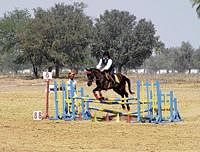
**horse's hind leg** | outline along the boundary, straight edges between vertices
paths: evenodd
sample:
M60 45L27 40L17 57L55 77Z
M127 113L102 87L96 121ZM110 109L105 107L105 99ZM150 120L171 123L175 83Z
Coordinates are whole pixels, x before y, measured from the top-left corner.
M115 88L113 89L117 94L121 95L122 98L124 98L124 93L122 91ZM125 104L120 104L122 105L122 109L125 110L126 109ZM124 102L124 100L121 101Z
M126 104L128 112L129 110L130 112L130 108L129 104ZM128 98L128 94L125 90L125 94L126 98ZM128 102L128 100L125 101Z
M124 111L126 109L125 104L121 104ZM121 95L122 98L124 98L124 95ZM124 100L121 101L124 102Z

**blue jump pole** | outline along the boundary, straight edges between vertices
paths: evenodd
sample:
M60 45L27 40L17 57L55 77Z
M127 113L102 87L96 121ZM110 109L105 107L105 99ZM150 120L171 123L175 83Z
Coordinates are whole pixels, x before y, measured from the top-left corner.
M71 121L69 120L74 120L75 118L73 115L73 111L75 114L73 99L72 100L73 95L72 91L73 92L72 88L73 90L73 86L70 85L72 84L68 84L66 85L65 83L65 90L64 88L65 94L65 102L64 105L66 105L65 109L63 108L64 111L68 111L66 112L66 116L62 119L69 121L67 120ZM72 104L70 108L70 103L68 102L66 102L66 100L71 100ZM68 91L68 86L70 89L70 91Z
M64 119L66 117L67 113L66 109L67 111L67 108L66 103L67 105L66 100L67 97L66 92L66 85L64 81L62 80L61 86L62 90L62 118Z
M152 120L152 114L153 116L152 109L152 102L150 102L150 98L151 96L149 88L151 85L147 80L145 84L146 86L146 91L147 105L148 105L147 108L148 106L147 112L148 110L147 114L147 118L149 118L149 122L153 121Z
M180 115L178 111L177 104L177 100L178 99L174 98L174 107L173 120L176 121L181 121L182 120Z
M137 115L137 121L140 122L141 122L141 117L140 110L141 112L140 102L141 98L140 97L140 92L141 84L139 80L137 82L137 88L136 86L137 92L137 113L138 117Z
M84 99L81 99L81 116L84 120L85 116L85 111L84 106L85 108L84 104L85 106ZM80 91L80 95L81 97L84 96L84 90L81 86Z
M158 110L156 119L156 123L158 123L162 122L162 111L161 104L162 100L161 102L162 98L161 100L161 94L162 94L160 89L160 85L158 81L156 79L155 83L157 95L157 106Z
M55 110L55 114L53 119L58 120L59 119L59 115L58 104L58 96L57 91L58 85L56 81L54 81L54 102Z
M171 91L169 92L170 100L170 114L169 121L171 122L175 121L173 119L173 108L174 110L173 105L173 99L174 99L173 95L173 91Z

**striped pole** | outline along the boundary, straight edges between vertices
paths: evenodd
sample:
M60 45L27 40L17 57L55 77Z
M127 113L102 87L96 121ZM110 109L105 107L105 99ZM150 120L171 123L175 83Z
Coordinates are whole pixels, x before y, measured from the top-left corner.
M141 112L140 103L140 87L141 85L139 79L137 82L137 88L136 86L137 90L137 121L140 122L141 122L141 117L140 110Z
M173 91L170 91L169 95L170 97L170 116L169 121L172 122L173 122Z
M61 86L62 90L62 109L63 113L62 114L62 118L65 118L67 114L67 108L66 103L67 105L66 101L67 95L67 91L65 90L67 90L65 82L62 80Z
M58 96L57 91L58 85L56 81L54 81L54 100L55 110L55 114L54 119L57 119L55 120L59 119L59 115L58 106Z
M49 79L47 79L46 82L46 88L45 93L46 91L45 100L45 112L43 116L44 120L45 119L49 118L49 113L48 115L49 111Z
M157 114L156 123L158 123L162 122L162 114L161 101L162 103L161 98L161 94L160 85L158 81L156 79L155 83L157 95L157 110L158 110Z

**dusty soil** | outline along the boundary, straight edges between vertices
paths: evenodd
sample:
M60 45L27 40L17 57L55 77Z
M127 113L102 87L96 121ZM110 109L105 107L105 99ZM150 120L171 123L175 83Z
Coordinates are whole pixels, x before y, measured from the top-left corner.
M195 152L200 151L200 86L199 77L190 77L188 78L182 77L167 76L160 79L163 90L173 89L178 100L178 105L179 111L184 121L177 123L154 124L140 123L129 124L124 121L118 123L114 121L108 122L78 121L65 121L61 120L57 121L44 120L40 121L34 121L32 117L33 111L38 110L44 111L44 92L45 84L42 79L36 80L26 80L0 77L0 149L1 152L7 152L11 151L18 152L46 152L76 151L85 152L99 152L103 151L110 152L149 151L153 152L162 151L187 151ZM86 87L86 82L82 80L78 81L78 86L85 86L85 92L90 95L92 88ZM152 77L136 76L130 76L133 86L137 78L146 79L152 79ZM103 93L107 96L117 96L111 91ZM50 115L53 115L53 103L50 103ZM121 107L115 107L119 109Z

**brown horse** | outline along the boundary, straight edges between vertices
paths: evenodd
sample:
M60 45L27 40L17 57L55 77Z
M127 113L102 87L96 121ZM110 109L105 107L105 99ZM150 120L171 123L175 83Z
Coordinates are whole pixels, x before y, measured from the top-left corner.
M112 89L123 98L125 97L128 98L128 92L126 90L126 81L128 84L128 89L130 94L134 94L135 93L131 91L131 84L129 79L124 75L120 73L118 73L116 74L118 78L119 82L114 82L116 81L114 75L112 75L113 80L109 79L106 73L94 68L89 68L91 69L86 69L87 78L88 80L87 85L90 86L91 86L93 81L96 81L96 87L97 88L93 89L94 96L101 101L105 100L106 99L102 96L101 91L104 90ZM130 110L130 107L127 103L127 110ZM123 104L122 103L122 108L125 109L125 105ZM98 97L97 92L98 92L100 97ZM124 102L123 99L122 102Z

